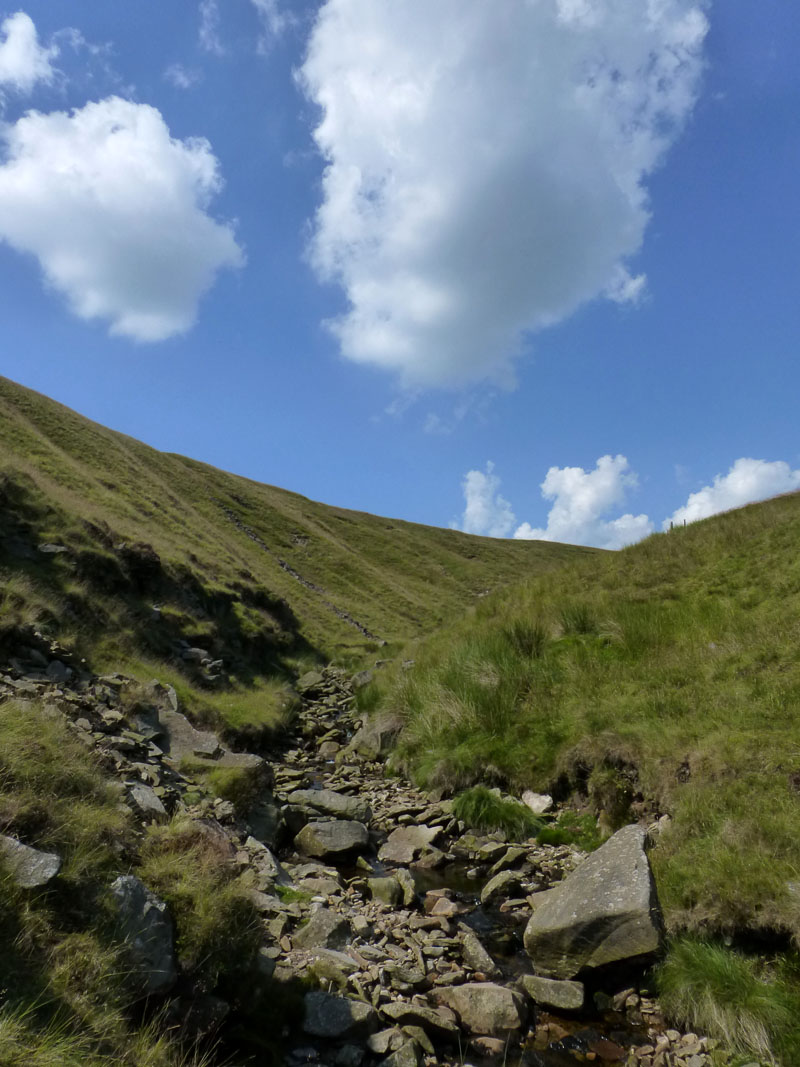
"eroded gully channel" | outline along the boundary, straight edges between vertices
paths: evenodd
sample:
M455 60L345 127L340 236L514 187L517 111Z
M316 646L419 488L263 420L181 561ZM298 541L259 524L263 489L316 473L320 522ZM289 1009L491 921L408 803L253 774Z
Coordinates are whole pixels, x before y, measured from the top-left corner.
M293 1036L287 1064L315 1063L351 1067L383 1062L389 1067L508 1064L555 1067L584 1062L635 1064L644 1067L700 1067L726 1059L709 1039L671 1029L643 984L643 967L607 969L588 979L583 1009L566 1013L533 1001L521 981L534 970L523 945L523 931L542 894L563 879L585 856L574 847L509 841L501 834L473 834L452 815L452 802L422 792L397 777L387 777L381 755L389 740L377 725L364 725L354 707L351 682L343 672L331 668L302 678L303 705L291 743L273 754L275 845L287 886L275 888L284 907L265 921L273 938L276 979L312 981L321 991L307 995L304 1034ZM359 1007L349 1015L342 998Z

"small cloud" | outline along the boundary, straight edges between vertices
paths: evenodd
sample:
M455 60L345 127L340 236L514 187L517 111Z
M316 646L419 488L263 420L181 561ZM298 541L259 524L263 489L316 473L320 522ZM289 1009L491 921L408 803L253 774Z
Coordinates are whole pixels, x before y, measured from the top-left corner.
M245 260L230 223L218 222L208 214L208 204L222 186L218 163L207 140L173 138L159 110L113 96L72 111L46 114L33 111L3 129L4 161L0 167L0 238L17 250L37 257L47 284L65 296L72 311L83 320L107 319L111 333L142 341L158 341L187 331L195 321L198 303L223 268L241 266Z
M662 523L663 529L669 529L671 524L680 525L693 522L715 514L784 493L800 489L800 470L794 470L784 461L768 461L749 458L736 459L726 475L719 474L715 476L712 483L691 494L686 503Z
M164 70L164 79L177 88L187 90L198 84L201 79L201 75L199 71L189 69L178 63L173 63Z
M0 86L6 86L20 93L30 93L38 83L51 84L57 73L51 62L59 55L58 46L44 47L39 43L37 31L34 22L26 13L20 11L5 19L0 26L0 34L4 35L0 43Z
M218 0L201 0L199 8L200 24L198 34L201 48L207 52L220 56L225 55L225 49L221 41L219 34L220 15L219 11Z
M259 16L265 31L264 35L259 42L259 51L267 51L272 41L281 37L287 29L296 24L295 16L290 12L282 8L278 0L251 0Z
M471 470L465 475L462 485L465 501L465 508L460 523L451 522L451 528L478 535L501 538L508 536L514 525L515 517L510 505L499 493L500 480L494 473L494 463L487 462L485 471Z

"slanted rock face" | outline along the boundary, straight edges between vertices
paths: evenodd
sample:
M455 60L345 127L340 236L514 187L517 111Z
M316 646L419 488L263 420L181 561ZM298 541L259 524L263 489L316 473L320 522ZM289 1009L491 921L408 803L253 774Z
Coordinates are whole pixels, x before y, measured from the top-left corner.
M358 1034L367 1034L377 1029L378 1019L377 1013L371 1006L359 1001L331 995L321 992L309 992L305 998L305 1012L304 1029L306 1033L319 1037L334 1038Z
M61 860L58 855L37 850L5 835L0 835L0 854L14 881L22 888L35 888L46 884L57 875L61 867Z
M140 987L145 995L164 993L172 987L177 976L174 954L173 924L165 903L161 901L135 876L125 875L116 879L110 888L118 904L118 920L120 932L127 944L133 965L136 969Z
M304 789L296 790L289 795L288 800L290 804L312 813L317 812L338 818L355 820L368 824L373 816L369 804L364 800L357 796L346 795L329 789Z
M352 929L346 918L327 908L322 908L311 916L309 922L298 930L293 939L293 945L297 948L314 948L318 947L336 949L344 948L352 937Z
M361 823L354 821L333 820L328 822L318 821L308 823L295 838L295 845L302 854L319 858L335 857L346 853L362 851L367 847L369 838L367 828Z
M391 834L378 853L381 861L399 864L407 864L413 862L422 852L426 851L441 834L441 828L422 825L412 825L396 828Z
M662 922L655 886L644 846L646 833L640 826L628 826L619 831L594 853L589 856L561 883L548 893L531 918L525 932L525 947L540 975L552 978L571 978L584 968L591 968L657 951L661 940Z

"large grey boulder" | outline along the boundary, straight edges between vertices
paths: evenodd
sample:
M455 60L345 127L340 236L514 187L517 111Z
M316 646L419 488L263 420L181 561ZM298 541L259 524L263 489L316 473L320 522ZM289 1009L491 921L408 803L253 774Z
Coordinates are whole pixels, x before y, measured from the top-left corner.
M126 875L118 877L110 888L116 901L118 929L127 946L141 991L146 995L163 993L169 990L175 982L177 975L174 953L174 935L172 921L165 903L160 900L135 876Z
M360 852L366 849L369 839L367 828L362 823L354 821L333 820L310 822L298 833L294 840L295 846L301 854L319 858L332 858L354 852Z
M524 1024L527 1014L525 1001L519 993L514 990L492 983L471 983L437 991L435 995L438 1002L444 1004L457 1014L463 1027L473 1034L490 1035L505 1035L517 1030Z
M303 1027L305 1032L314 1036L333 1039L353 1035L366 1035L377 1029L378 1017L374 1008L364 1002L316 991L305 994L305 1017Z
M552 978L571 978L584 968L593 968L617 961L653 953L659 948L663 927L655 886L644 846L646 835L643 828L632 824L620 830L599 849L587 857L567 878L548 893L531 917L524 935L525 947L540 975Z
M294 791L287 797L289 804L301 809L307 813L319 813L337 818L354 820L369 824L372 817L372 811L368 803L360 797L347 795L328 789L307 789Z
M45 885L57 875L61 867L62 860L57 854L40 851L26 845L11 837L0 835L0 855L5 866L18 886L28 889Z

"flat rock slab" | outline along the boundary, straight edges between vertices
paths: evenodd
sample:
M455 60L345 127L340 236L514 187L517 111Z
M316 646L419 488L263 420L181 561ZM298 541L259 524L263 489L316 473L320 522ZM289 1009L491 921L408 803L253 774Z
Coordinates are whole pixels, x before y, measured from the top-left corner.
M551 978L570 979L584 968L594 968L610 963L655 952L660 944L663 926L654 882L644 847L646 834L643 828L633 825L620 830L595 852L589 855L565 880L549 891L530 919L524 935L525 947L540 975Z
M355 1035L365 1035L377 1029L378 1017L373 1007L362 1002L317 991L305 995L305 1008L304 1031L314 1036L328 1038L336 1038Z
M525 974L522 978L522 985L533 1001L537 1004L564 1010L577 1011L583 1009L585 993L583 983L573 981L549 979L544 977Z
M222 748L215 734L211 732L197 730L184 715L177 711L161 707L158 712L158 722L162 733L159 747L178 763L185 758L197 757L213 759L221 754Z
M295 846L301 854L319 858L333 858L351 853L364 851L368 845L369 837L367 827L358 821L331 820L310 822L298 833L294 840Z
M442 833L442 827L430 827L423 825L410 825L397 828L390 835L379 851L379 857L381 861L399 864L406 864L411 863L423 852L429 849Z
M491 1036L508 1034L521 1028L527 1017L526 1005L521 995L514 990L492 983L470 983L437 991L435 995L438 1002L444 1004L457 1014L463 1027L471 1033Z
M402 1001L381 1004L381 1011L386 1018L400 1025L417 1025L427 1032L439 1037L454 1038L458 1033L454 1014L446 1008L439 1010L416 1003L409 1003Z
M314 948L339 949L344 947L352 939L352 931L349 921L339 913L326 908L321 908L311 916L308 923L296 932L292 940L293 947L309 949Z
M373 815L368 803L359 797L347 795L328 789L305 789L293 791L287 798L289 803L306 811L317 812L337 818L354 820L369 824Z
M53 879L59 872L62 862L58 855L37 850L11 837L0 835L0 854L13 879L18 886L28 889L43 886Z

